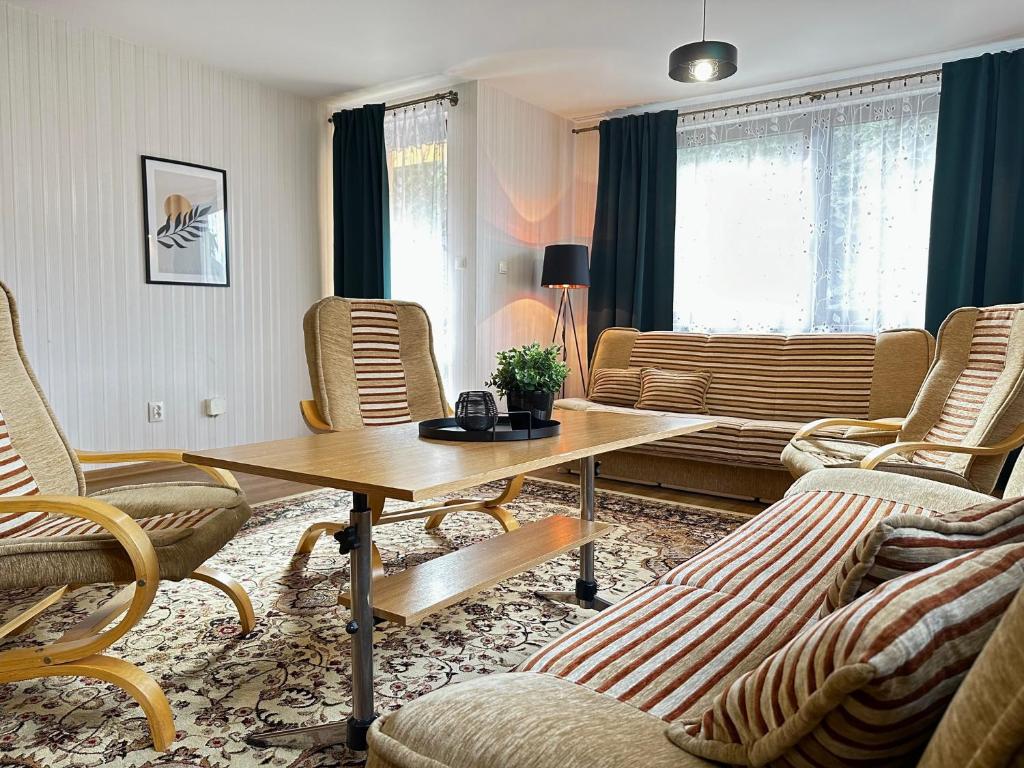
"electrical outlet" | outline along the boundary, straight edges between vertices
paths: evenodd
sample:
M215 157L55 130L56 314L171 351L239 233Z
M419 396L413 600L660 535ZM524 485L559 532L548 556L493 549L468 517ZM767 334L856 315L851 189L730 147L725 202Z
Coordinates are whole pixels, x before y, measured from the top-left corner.
M164 401L150 401L148 404L148 422L163 422L165 418Z

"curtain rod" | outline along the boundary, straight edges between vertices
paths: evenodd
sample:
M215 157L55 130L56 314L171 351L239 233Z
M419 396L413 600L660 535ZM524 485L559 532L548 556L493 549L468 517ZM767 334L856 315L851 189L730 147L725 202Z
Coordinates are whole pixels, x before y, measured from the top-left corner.
M436 93L432 95L395 104L385 106L385 111L391 111L411 106L438 101L449 101L452 106L456 106L459 102L459 96L457 91L453 90ZM333 122L333 118L329 116L328 123Z
M881 79L850 84L839 87L790 95L785 95L771 98L712 107L679 113L677 118L682 119L698 115L723 111L723 112L778 103L795 99L807 99L812 102L819 101L828 95L857 90L900 81L906 82L914 78L919 78L923 84L925 77L934 76L941 80L942 69L934 69ZM599 130L599 125L580 128L572 128L572 134L578 134Z

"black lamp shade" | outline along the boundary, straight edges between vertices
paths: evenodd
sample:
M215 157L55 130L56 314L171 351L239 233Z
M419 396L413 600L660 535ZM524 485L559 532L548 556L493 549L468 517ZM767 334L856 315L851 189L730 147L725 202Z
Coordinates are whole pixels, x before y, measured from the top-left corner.
M588 287L590 283L590 278L587 246L574 244L555 244L546 246L544 257L541 283L543 287L568 288Z
M703 40L678 47L671 52L669 60L669 78L682 82L710 82L725 79L736 73L737 69L738 52L735 46L726 42ZM703 64L705 73L701 76L698 64Z

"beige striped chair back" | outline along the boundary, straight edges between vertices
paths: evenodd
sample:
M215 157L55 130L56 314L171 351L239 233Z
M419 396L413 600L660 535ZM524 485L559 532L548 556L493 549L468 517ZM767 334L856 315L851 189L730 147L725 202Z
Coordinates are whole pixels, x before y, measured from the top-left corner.
M85 494L85 482L78 462L40 387L24 352L15 300L8 287L0 282L0 424L0 493L23 494L31 489L46 494L81 495Z
M871 411L872 385L875 374L876 336L863 334L777 335L700 334L673 332L647 332L637 334L628 359L628 367L653 367L671 370L706 369L714 374L705 399L711 415L804 422L835 414L867 418Z
M333 429L389 425L442 417L448 410L434 353L430 321L422 307L415 303L386 300L368 300L328 297L314 304L303 317L307 361L314 398L321 416Z
M939 330L935 359L898 438L903 441L923 440L969 446L993 444L1007 438L1024 420L1024 303L980 308L971 307L958 309L949 315ZM921 451L911 456L914 463L941 467L965 476L975 487L984 490L993 488L1006 457L973 457L963 454Z

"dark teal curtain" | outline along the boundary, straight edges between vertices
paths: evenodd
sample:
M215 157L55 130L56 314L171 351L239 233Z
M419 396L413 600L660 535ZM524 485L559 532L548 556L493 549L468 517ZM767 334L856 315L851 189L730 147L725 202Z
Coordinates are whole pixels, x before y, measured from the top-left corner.
M926 326L934 333L950 311L960 306L982 306L1024 300L1024 88L1024 49L992 54L945 64L942 69L942 87L938 127L926 307Z
M334 295L352 298L387 298L389 290L389 223L388 181L383 126L384 104L371 104L361 108L337 112L332 116L333 128Z
M676 110L667 110L600 121L599 175L591 263L591 284L588 297L588 341L591 354L598 335L605 327L628 326L646 330L672 330L676 194Z

